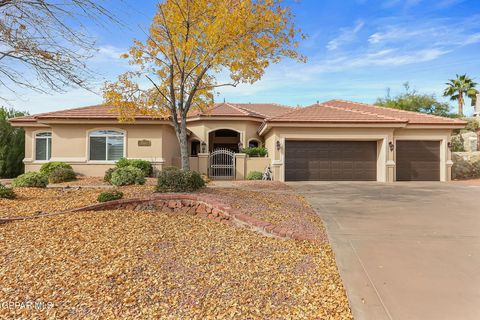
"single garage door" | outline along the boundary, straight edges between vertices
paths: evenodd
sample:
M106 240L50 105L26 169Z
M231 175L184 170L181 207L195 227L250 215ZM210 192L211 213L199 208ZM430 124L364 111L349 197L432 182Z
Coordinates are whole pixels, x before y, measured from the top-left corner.
M374 141L285 141L285 181L376 181L377 157L377 143Z
M440 181L440 141L396 141L396 181Z

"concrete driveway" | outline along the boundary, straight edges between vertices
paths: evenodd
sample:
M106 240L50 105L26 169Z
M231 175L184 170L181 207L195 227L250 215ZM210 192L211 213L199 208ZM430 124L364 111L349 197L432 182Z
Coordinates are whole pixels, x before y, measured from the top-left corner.
M370 183L341 183L303 182L289 184L306 197L325 222L330 240L336 253L337 263L349 297L355 319L463 319L480 319L480 186L474 186L450 183L396 183L392 184Z

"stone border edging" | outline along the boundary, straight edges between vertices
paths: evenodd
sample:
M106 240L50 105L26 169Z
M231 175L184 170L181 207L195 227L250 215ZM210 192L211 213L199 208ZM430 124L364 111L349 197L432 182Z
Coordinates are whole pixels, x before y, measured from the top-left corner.
M138 198L122 199L90 205L61 212L32 216L17 217L0 219L0 224L13 221L34 219L44 217L49 217L62 214L86 211L97 211L118 209L135 210L160 210L183 213L194 215L199 215L220 223L233 224L250 229L264 235L287 239L315 241L314 238L306 234L284 227L277 226L273 224L259 219L232 208L220 202L213 197L207 195L193 194L170 194L155 194L151 197L147 198Z

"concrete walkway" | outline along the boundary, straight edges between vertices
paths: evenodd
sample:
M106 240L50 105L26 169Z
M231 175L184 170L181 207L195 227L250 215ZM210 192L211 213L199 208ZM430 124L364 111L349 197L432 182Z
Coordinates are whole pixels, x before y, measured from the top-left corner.
M398 183L392 184L370 183L288 183L307 198L323 219L335 252L340 273L344 281L355 319L436 319L480 319L480 186L449 183Z

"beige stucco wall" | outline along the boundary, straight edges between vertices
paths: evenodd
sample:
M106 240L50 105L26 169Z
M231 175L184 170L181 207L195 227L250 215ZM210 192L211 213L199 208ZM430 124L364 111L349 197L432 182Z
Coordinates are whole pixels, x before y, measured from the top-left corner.
M202 120L190 122L187 126L191 132L189 141L194 139L208 143L208 136L209 132L220 129L231 129L239 132L242 143L246 146L251 139L260 140L268 150L268 158L247 158L241 162L244 173L242 178L252 171L263 171L267 165L271 164L275 180L284 181L284 149L286 140L344 140L377 141L377 181L386 182L395 182L395 150L391 151L388 146L390 141L396 144L396 140L432 140L440 142L440 177L442 182L450 179L451 163L451 153L447 146L451 133L451 129L428 129L369 127L337 127L333 126L313 128L301 127L273 127L262 137L258 136L257 132L260 122L245 120ZM103 125L87 123L83 124L52 124L51 128L39 127L25 127L25 163L26 171L38 170L43 162L33 161L34 149L34 136L36 132L52 131L52 161L64 161L71 164L79 174L94 176L102 176L106 169L113 166L113 162L88 161L88 133L93 130L106 129L121 130L126 133L126 158L139 158L152 161L158 170L167 165L180 165L180 150L173 127L167 124L119 124ZM206 173L208 164L208 154L204 154L196 158L191 158L191 168ZM151 147L138 147L138 140L151 140ZM278 140L280 144L280 151L275 147Z
M267 166L271 164L271 160L270 158L252 157L247 157L246 165L245 176L248 176L249 173L253 171L258 171L263 173L265 170Z
M189 141L194 140L204 141L207 145L205 150L209 150L208 142L208 136L210 132L220 129L230 129L236 131L240 133L240 139L244 146L248 146L248 142L252 139L258 140L261 144L263 139L258 136L257 132L259 125L260 127L261 122L245 120L199 120L199 121L188 122L188 128L191 132L189 139Z
M447 146L451 133L451 129L421 129L395 128L383 128L347 127L343 128L325 127L313 128L291 127L275 127L265 134L265 145L269 151L270 156L272 160L272 167L274 179L284 181L284 148L286 140L344 140L377 141L377 181L384 182L391 182L395 181L395 148L392 152L389 147L389 142L396 143L396 140L435 140L440 142L440 181L446 181L450 180L450 174L451 160L450 151ZM280 151L276 149L276 141L280 141L281 146Z
M122 131L125 133L125 157L132 158L144 159L152 162L157 169L161 169L165 165L170 165L175 157L179 154L178 144L172 127L167 124L113 124L109 125L89 124L52 124L49 129L41 128L25 128L25 146L26 154L24 159L26 171L33 171L38 169L44 161L34 161L35 150L34 137L37 132L52 131L52 157L50 161L63 161L72 165L75 171L81 175L96 176L103 176L106 169L113 167L114 161L89 161L88 136L91 131L108 129ZM149 140L152 145L143 147L138 145L138 140Z

